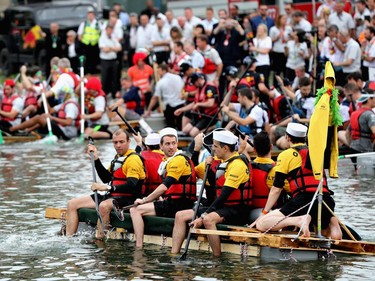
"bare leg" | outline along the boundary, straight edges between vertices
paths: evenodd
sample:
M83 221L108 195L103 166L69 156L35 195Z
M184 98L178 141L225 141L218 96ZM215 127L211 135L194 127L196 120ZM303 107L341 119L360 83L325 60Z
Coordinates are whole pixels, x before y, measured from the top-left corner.
M191 131L193 127L189 122L185 127L184 126L182 130L185 135L190 135L190 131Z
M67 236L71 236L75 234L77 230L79 221L78 214L78 209L83 208L95 208L95 203L89 195L81 197L72 199L68 201L67 208L66 221L67 219L66 230L66 234Z
M130 213L134 230L134 232L136 240L136 247L139 248L143 248L144 226L143 216L152 216L156 215L154 205L153 203L146 203L130 209Z
M18 125L11 127L10 126L10 131L12 132L16 131L21 130L32 127L36 125L42 126L42 127L46 126L46 120L43 116L39 115L36 115L30 119Z
M191 137L193 137L197 136L200 132L200 130L198 128L194 127L190 130L190 132L189 133Z
M105 235L104 236L104 231L108 229L110 221L110 211L111 213L113 202L112 204L113 199L108 199L100 203L99 207L99 211L102 217L104 226L105 229L103 231L101 223L100 218L98 218L97 225L97 229L96 238L101 239L103 239Z
M90 136L94 139L109 139L110 137L109 133L105 132L99 131L94 132L93 128L86 128L84 132L85 136Z
M26 107L23 111L22 115L22 119L23 119L32 114L35 114L37 109L36 108L34 105L30 105Z
M213 213L209 213L203 220L203 223L206 229L214 230L218 230L217 229L216 225L223 222L223 218L219 216L216 212L211 212ZM216 235L207 235L208 240L214 256L220 256L221 254L221 245L220 236Z
M182 128L183 128L191 122L191 119L185 116L183 116L182 121Z
M187 222L192 219L194 212L193 210L184 210L176 213L173 231L172 238L172 248L171 252L172 254L176 254L180 252L181 248L182 245L186 235L187 227Z
M288 226L295 226L301 228L304 222L304 225L302 231L302 236L306 237L310 237L309 225L311 220L311 215L306 215L294 217L289 217L283 220L282 219L286 217L279 210L275 210L262 217L257 221L256 226L257 229L263 232L267 230L272 227L271 230L276 231Z

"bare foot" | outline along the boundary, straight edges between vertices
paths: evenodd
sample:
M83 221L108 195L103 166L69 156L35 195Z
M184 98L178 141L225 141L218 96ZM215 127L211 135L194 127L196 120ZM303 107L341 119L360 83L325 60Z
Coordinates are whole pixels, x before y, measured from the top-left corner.
M329 233L331 238L337 240L341 240L342 238L342 233L338 219L335 217L331 217L329 227Z
M311 216L309 215L304 215L306 216L301 216L300 228L301 226L302 228L302 224L303 224L302 233L302 237L310 237L309 225L311 220Z

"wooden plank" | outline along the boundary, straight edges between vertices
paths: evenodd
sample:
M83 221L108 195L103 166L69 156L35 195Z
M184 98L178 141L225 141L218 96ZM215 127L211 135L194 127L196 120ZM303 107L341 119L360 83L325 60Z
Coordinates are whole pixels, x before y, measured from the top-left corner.
M120 126L122 128L127 128L126 124L122 121L111 121L109 124L109 126ZM139 127L139 120L132 120L127 122L129 122L129 123L133 128L138 127Z
M45 218L54 219L65 219L66 215L67 208L57 208L47 207L45 213Z
M28 142L35 141L39 139L41 139L41 137L38 137L34 135L30 135L28 136L3 136L5 143L23 142Z

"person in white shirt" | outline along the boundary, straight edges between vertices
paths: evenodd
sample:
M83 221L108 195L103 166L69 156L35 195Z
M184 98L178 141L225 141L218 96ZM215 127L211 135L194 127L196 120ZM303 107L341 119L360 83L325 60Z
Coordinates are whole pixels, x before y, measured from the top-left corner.
M180 99L180 94L184 86L184 83L182 79L179 75L170 73L168 71L168 67L165 63L158 66L158 73L161 78L156 84L155 93L151 99L150 103L146 112L145 111L145 116L150 116L152 108L156 105L159 100L159 105L162 106L167 127L171 127L181 131L182 121L182 115L176 116L174 114L175 111L183 106L185 102L184 100Z
M192 9L193 8L187 7L184 10L184 15L186 19L187 23L188 23L194 28L196 25L201 24L202 20L194 15Z
M345 76L351 73L355 72L360 71L361 65L361 52L360 45L355 40L351 38L349 31L346 29L341 29L339 32L339 38L342 43L345 44L345 49L343 61L334 63L334 66L340 66L343 68L343 72Z
M118 74L118 68L117 53L121 51L122 49L121 45L116 38L113 37L113 26L107 25L99 40L100 55L101 63L101 79L103 86L103 91L107 94L111 93L113 98L115 98L116 94L120 89L120 84Z
M73 30L69 30L66 35L67 37L66 41L67 43L66 56L69 60L71 64L71 68L72 68L74 72L78 73L79 69L79 62L77 46L79 44L76 44L77 33Z
M368 80L375 81L375 27L373 26L367 26L364 32L365 38L367 39L362 42L362 58L363 62L362 73L363 80L367 81Z
M302 77L305 77L310 78L310 76L309 74L305 72L305 65L300 65L295 68L295 76L296 76L294 80L293 79L292 87L293 91L297 91L299 87L299 82Z
M203 26L207 35L211 35L211 33L213 29L213 25L219 22L218 21L215 17L214 19L214 11L212 7L207 7L206 10L206 17L201 23Z
M265 79L265 84L268 85L268 80L270 72L270 59L269 54L272 49L272 39L268 35L268 28L264 23L260 23L257 28L256 36L253 40L253 43L250 43L249 51L254 55L257 61L256 64L256 72L263 74Z
M187 55L190 56L190 62L195 71L198 71L203 69L205 64L205 62L204 58L201 53L198 52L195 48L194 42L192 41L186 41L184 44L184 49Z
M111 25L113 28L113 30L112 37L116 39L120 42L122 42L123 38L123 27L122 22L118 17L118 15L116 11L115 10L111 10L110 12L109 10L109 17L108 21L105 21L101 26L101 31L103 34L107 25Z
M312 27L311 23L306 20L304 16L305 16L303 12L301 11L295 11L292 15L293 22L292 26L294 30L296 29L300 29L306 32L310 32L312 28Z
M158 17L156 20L156 24L153 29L151 37L151 41L153 46L153 50L156 56L157 62L159 64L163 63L163 62L167 63L169 58L171 40L170 35L170 31L169 29L165 27L165 24L163 19Z
M355 3L355 13L353 17L355 21L356 27L356 38L360 36L361 32L363 32L366 26L370 24L371 14L369 10L366 6L366 1L364 0L357 0Z
M345 4L343 0L337 0L335 8L336 12L335 12L331 14L330 15L328 19L328 25L330 25L334 24L338 26L339 30L345 29L349 31L352 35L354 35L355 29L355 23L352 16L348 13L344 11L344 6Z
M136 49L141 49L143 48L149 50L152 48L151 36L152 36L153 27L149 22L149 17L144 14L140 16L140 25L137 30L136 37Z
M322 11L326 9L330 9L329 10L331 14L335 11L335 7L336 3L334 0L324 0L322 4L321 4L317 10L316 15L319 16L317 17L322 16Z
M177 19L178 23L178 27L181 31L184 39L187 40L192 40L193 38L193 27L188 23L186 21L185 17L181 16L180 15Z
M139 26L138 18L138 14L134 13L130 13L130 25L128 28L128 35L127 39L125 46L128 46L128 48L125 47L125 52L127 48L127 58L129 66L130 68L133 64L133 57L135 53L137 46L137 30Z
M178 23L176 18L175 18L172 10L168 9L165 13L166 19L165 23L165 27L169 29L169 30L174 26L178 26Z

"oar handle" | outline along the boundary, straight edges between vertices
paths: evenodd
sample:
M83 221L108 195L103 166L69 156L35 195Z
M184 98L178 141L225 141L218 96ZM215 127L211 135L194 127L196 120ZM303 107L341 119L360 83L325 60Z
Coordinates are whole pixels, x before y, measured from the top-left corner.
M117 105L112 111L112 112L116 112L117 114L126 125L133 134L137 135L137 132L135 130L127 120L119 113ZM143 146L146 147L145 143L144 142L143 140L142 142Z
M235 129L243 139L247 136L243 133L243 132L239 130L237 126L235 126ZM254 147L254 146L253 142L249 139L248 138L247 142L250 146Z
M136 203L138 204L133 204L123 207L122 210L125 211L137 206L141 204Z

